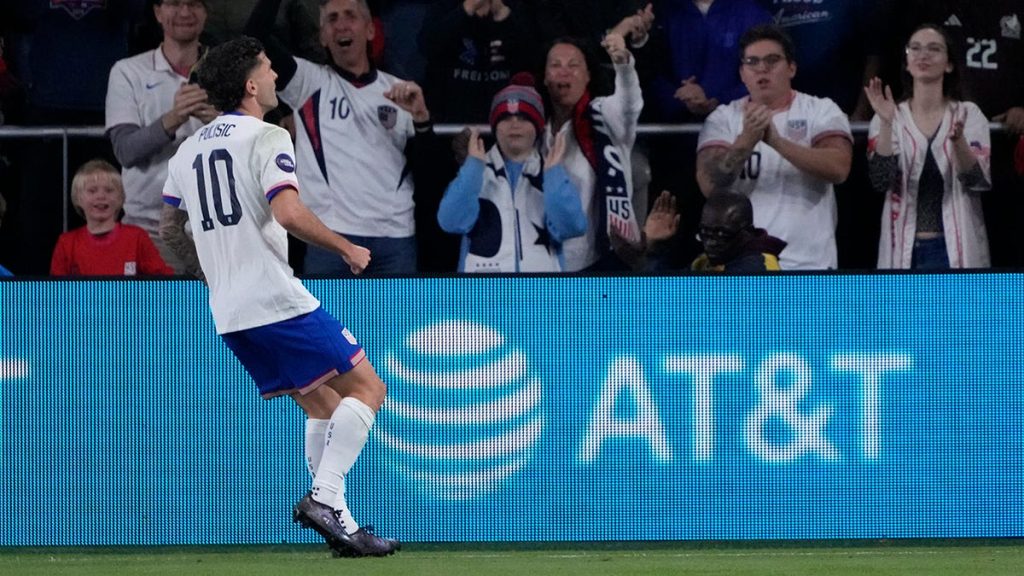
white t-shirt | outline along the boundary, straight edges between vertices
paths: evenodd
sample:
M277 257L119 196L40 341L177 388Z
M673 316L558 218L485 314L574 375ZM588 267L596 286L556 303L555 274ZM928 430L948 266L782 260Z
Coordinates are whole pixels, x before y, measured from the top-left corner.
M278 322L315 310L320 304L294 276L287 260L287 232L274 220L269 201L283 188L298 188L295 172L294 151L288 131L248 115L229 114L220 116L185 141L170 161L168 178L163 193L165 203L188 209L190 225L200 262L210 289L210 303L218 333L222 334Z
M161 50L157 48L117 62L110 71L105 108L105 126L107 130L119 125L149 126L172 108L175 94L187 80L175 72L164 56ZM158 234L161 208L161 193L167 174L167 163L182 141L203 125L197 118L191 118L176 130L175 139L144 163L122 169L122 176L125 192L124 223L140 226L153 236Z
M295 75L279 95L295 112L298 175L303 184L303 199L307 206L331 229L342 234L377 237L406 238L415 234L412 174L405 157L406 142L415 134L412 116L382 95L400 79L379 71L374 82L358 88L330 67L295 58L297 69Z
M780 255L780 265L783 270L835 269L838 265L835 238L837 207L832 184L798 169L767 144L759 141L739 177L730 189L749 196L754 210L754 225L787 242L787 246ZM853 142L847 117L833 101L794 91L789 107L775 113L772 120L780 136L803 146L811 146L826 137L841 136ZM707 119L698 138L698 151L714 147L730 147L742 130L744 106L750 97L743 97L716 109Z

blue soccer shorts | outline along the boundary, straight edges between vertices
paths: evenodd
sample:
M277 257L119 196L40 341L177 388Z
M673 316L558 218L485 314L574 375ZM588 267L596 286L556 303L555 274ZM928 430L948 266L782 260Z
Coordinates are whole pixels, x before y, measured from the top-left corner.
M266 399L295 392L307 394L337 375L348 371L365 358L365 352L348 329L321 307L309 313L271 324L220 335L254 380L262 397Z

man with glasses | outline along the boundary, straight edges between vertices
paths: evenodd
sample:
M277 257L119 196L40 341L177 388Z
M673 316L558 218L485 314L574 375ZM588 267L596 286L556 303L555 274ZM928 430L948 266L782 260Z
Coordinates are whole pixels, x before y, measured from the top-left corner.
M833 186L847 179L852 159L852 138L847 117L833 101L794 91L791 82L797 71L792 40L776 25L759 25L748 30L740 40L741 51L740 75L750 94L719 108L709 116L698 139L697 180L703 194L709 197L714 190L729 190L748 196L752 202L755 226L773 231L788 244L781 255L781 268L789 270L834 269L838 264L835 233L837 210Z
M161 240L159 228L162 204L161 194L167 174L167 163L184 140L217 115L217 111L207 102L206 92L197 85L189 82L191 71L205 52L200 40L207 17L205 0L157 0L153 7L154 14L163 31L163 40L157 48L117 62L110 71L106 100L106 134L111 140L116 158L121 165L125 196L123 223L138 225L146 230L164 260L178 273L199 273L198 262L184 262Z
M768 234L766 230L755 227L753 223L753 208L749 199L744 195L727 191L719 191L712 194L705 203L698 228L697 239L705 250L690 265L691 270L702 272L716 272L749 273L780 270L778 257L786 245L784 241ZM671 239L677 234L679 218L674 197L665 190L656 201L645 222L644 233L646 244L645 252L634 263L634 268L655 271L671 268L668 262L671 258Z

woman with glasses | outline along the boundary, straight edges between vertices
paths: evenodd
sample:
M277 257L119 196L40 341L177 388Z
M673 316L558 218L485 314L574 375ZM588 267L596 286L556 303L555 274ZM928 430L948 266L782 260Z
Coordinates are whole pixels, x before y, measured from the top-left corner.
M908 97L897 105L890 88L874 77L864 90L875 113L870 125L868 147L870 178L875 189L886 194L883 211L878 261L878 268L944 269L989 267L990 259L980 194L991 187L989 158L990 138L987 119L975 103L959 101L957 59L946 31L938 25L924 23L912 33L906 47L904 79Z

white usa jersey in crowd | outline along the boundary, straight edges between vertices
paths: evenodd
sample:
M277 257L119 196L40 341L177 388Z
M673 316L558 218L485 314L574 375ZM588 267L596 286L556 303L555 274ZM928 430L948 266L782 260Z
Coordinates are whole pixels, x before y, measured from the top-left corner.
M835 234L838 215L833 186L830 182L811 175L797 168L764 142L759 142L730 190L750 196L754 211L754 225L788 242L780 257L780 267L785 270L835 269L838 265ZM774 127L782 137L804 146L811 146L826 137L841 136L853 142L847 117L833 101L794 91L789 106L773 114ZM716 109L706 120L698 140L698 151L714 147L730 147L742 130L744 108L750 97L744 97Z
M126 124L144 128L159 120L165 112L173 108L175 94L187 80L174 71L160 48L120 60L114 65L109 75L105 109L105 130ZM193 116L175 131L174 139L145 161L122 169L123 186L125 194L123 223L138 225L154 236L158 234L161 208L160 193L166 178L166 163L182 141L204 124Z
M189 222L201 265L209 286L209 299L217 331L221 334L266 325L314 311L320 304L294 276L287 262L287 232L273 217L269 201L284 188L298 188L295 172L294 151L288 131L248 115L224 114L205 126L185 141L170 161L163 196L166 203L188 210Z
M412 176L406 162L405 149L407 141L415 134L412 116L382 95L400 79L379 71L369 84L358 88L330 67L295 58L298 70L279 96L295 111L298 176L303 184L303 201L328 227L337 232L362 236L403 238L415 235Z

